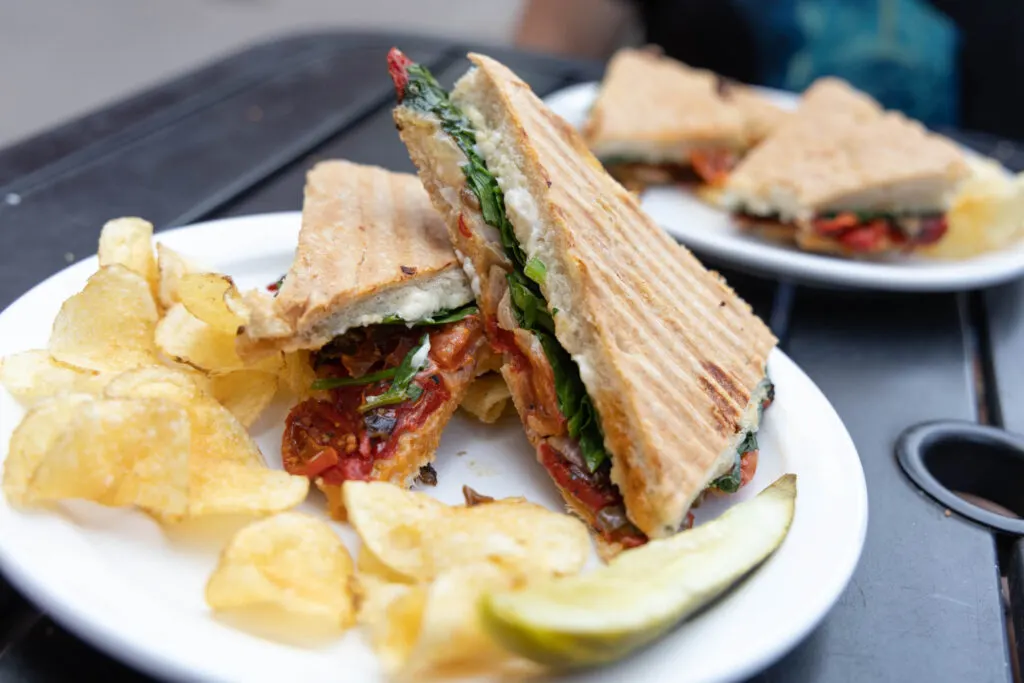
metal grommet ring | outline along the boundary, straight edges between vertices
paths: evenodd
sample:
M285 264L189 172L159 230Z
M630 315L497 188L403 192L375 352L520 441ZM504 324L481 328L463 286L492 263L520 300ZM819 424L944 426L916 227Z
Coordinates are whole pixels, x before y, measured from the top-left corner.
M1015 519L981 507L966 500L955 491L972 494L994 502L1018 514L1024 511L1024 487L1019 486L1024 476L1024 438L997 428L964 421L935 421L914 426L904 431L897 440L895 449L898 462L911 480L926 493L947 508L970 520L1004 533L1024 536L1024 519Z

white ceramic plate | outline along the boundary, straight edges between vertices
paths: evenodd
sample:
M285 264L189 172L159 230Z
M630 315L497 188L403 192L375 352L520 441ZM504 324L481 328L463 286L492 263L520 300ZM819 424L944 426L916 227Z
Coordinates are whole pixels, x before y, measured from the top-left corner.
M107 652L161 678L230 681L346 681L356 683L384 680L374 656L357 628L333 642L294 646L270 642L231 628L214 618L203 602L203 588L228 530L207 530L200 536L164 530L144 515L127 509L109 509L78 501L50 511L17 512L0 499L0 560L5 575L60 623ZM759 466L754 482L731 499L710 501L699 510L698 522L719 514L728 504L748 498L785 472L797 472L799 493L794 524L782 548L734 592L654 646L626 662L577 676L585 681L718 681L739 679L760 670L796 644L825 615L851 577L862 546L867 516L867 496L859 459L848 433L825 397L790 359L776 350L768 365L778 396L764 419ZM554 509L563 509L559 495L536 461L515 417L489 428L457 415L446 431L437 455L438 486L428 491L446 502L460 502L463 483L497 497L520 495ZM216 270L233 275L242 288L263 286L279 277L290 264L299 226L297 212L217 221L159 234L158 240ZM0 315L0 355L46 346L51 324L63 300L78 291L98 265L94 256L39 284ZM256 425L253 431L269 463L279 467L284 404ZM6 457L9 437L24 411L0 389L0 455ZM314 492L302 509L324 517L322 498ZM335 527L355 554L357 541L351 530L338 523Z
M961 261L939 261L910 256L883 261L856 261L800 251L794 247L762 239L742 229L724 212L705 203L687 191L673 187L653 187L642 193L642 206L667 232L698 253L722 262L785 279L833 286L898 291L955 291L984 287L1010 280L1024 274L1024 241L1007 249ZM576 127L581 126L597 92L598 83L582 83L555 92L544 99L549 107ZM797 98L792 94L774 90L761 89L768 97L784 108L794 108Z

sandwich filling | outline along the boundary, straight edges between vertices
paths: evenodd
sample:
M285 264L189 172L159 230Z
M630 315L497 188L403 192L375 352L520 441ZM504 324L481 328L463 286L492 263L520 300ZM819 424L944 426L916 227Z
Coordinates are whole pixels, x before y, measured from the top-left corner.
M620 156L602 156L601 161L606 170L627 189L641 190L647 186L675 184L687 186L698 184L704 184L716 187L724 186L731 172L740 161L741 156L737 151L726 148L702 148L693 150L688 156L688 162L654 161L638 157Z
M402 436L420 429L455 392L473 378L476 352L483 335L483 325L475 305L468 305L453 311L438 311L410 323L395 314L379 324L349 330L310 356L317 379L310 388L319 394L300 403L288 414L282 444L284 469L293 474L304 475L322 485L340 486L345 480L371 480L379 463L396 455Z
M820 213L809 219L798 219L789 223L782 221L779 215L764 216L740 211L740 218L753 225L788 226L819 239L832 242L850 252L864 254L875 254L897 249L911 250L917 247L932 244L942 239L948 228L946 217L944 213L906 213L842 211Z
M582 380L579 366L555 337L555 310L550 307L542 291L548 269L541 260L527 257L506 213L506 196L481 154L474 126L427 70L393 50L388 63L401 106L435 118L441 130L459 149L466 162L461 168L484 223L494 229L506 259L504 279L492 276L488 288L499 288L492 300L499 302L493 311L484 310L489 342L505 358L504 375L510 386L525 427L538 452L538 458L573 507L609 541L628 548L646 543L647 537L628 519L622 497L611 479L611 458L605 447L600 418ZM752 433L743 436L735 455L735 467L711 485L724 491L733 491L752 478L757 456L757 443ZM466 222L459 214L459 230L468 238Z

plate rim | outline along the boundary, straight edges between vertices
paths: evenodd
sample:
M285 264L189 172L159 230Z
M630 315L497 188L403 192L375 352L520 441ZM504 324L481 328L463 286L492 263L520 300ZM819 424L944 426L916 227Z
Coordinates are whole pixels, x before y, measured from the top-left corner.
M876 291L953 293L1003 284L1024 276L1024 240L1004 249L961 260L924 260L901 264L845 259L788 248L766 242L754 236L723 235L712 230L705 239L694 231L684 231L657 218L659 225L675 239L700 254L731 266L773 277L831 288L850 288ZM572 106L575 113L580 114L581 104L572 104L575 99L592 102L599 88L600 81L583 81L552 91L542 99L552 110L567 119L567 107ZM758 90L784 108L794 107L800 95L788 91L758 86ZM673 188L651 188L662 193L685 194ZM702 205L709 210L717 210L709 205Z
M95 616L83 603L62 603L59 590L55 591L43 577L32 571L33 563L27 558L15 556L8 545L8 531L0 525L0 570L13 585L52 619L86 642L113 658L161 679L193 678L198 677L227 680L232 676L232 669L223 665L195 667L192 658L178 658L174 649L157 647L152 642ZM854 533L843 547L846 557L840 562L842 570L832 572L823 588L804 601L806 610L813 617L804 619L797 628L789 628L786 637L775 639L773 647L763 648L759 654L713 680L737 680L762 670L798 645L825 618L849 583L858 565L864 546L868 520L868 494L862 465L853 440L831 402L803 370L780 349L776 348L770 361L773 368L784 367L784 376L794 373L819 403L824 418L834 424L835 431L829 431L829 438L836 441L833 450L846 456L838 459L847 475L854 506L848 517L857 524ZM215 220L157 233L155 239L193 234L237 223L292 221L297 223L301 214L295 211L240 216ZM91 256L61 270L30 289L0 313L0 327L6 326L9 311L25 298L51 286L59 278L85 277L97 264L96 256ZM46 511L24 513L10 508L3 502L3 514L52 514ZM9 444L0 444L0 460L6 460ZM631 666L628 658L615 666ZM210 662L209 657L198 661Z

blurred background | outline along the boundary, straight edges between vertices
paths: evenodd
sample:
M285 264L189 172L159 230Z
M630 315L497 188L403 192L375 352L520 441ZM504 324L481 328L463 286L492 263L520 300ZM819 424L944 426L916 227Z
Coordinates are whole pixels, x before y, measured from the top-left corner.
M521 3L517 0L0 0L0 147L84 113L254 42L291 32L336 30L340 28L370 28L466 38L482 43L499 44L510 43Z
M530 50L605 59L621 44L657 43L671 56L737 80L800 92L821 75L838 75L880 100L887 108L898 109L932 127L956 127L1024 140L1024 90L1016 86L1024 76L1024 0L0 0L0 147L111 102L253 43L295 32L366 29L450 37L481 45L515 44Z

